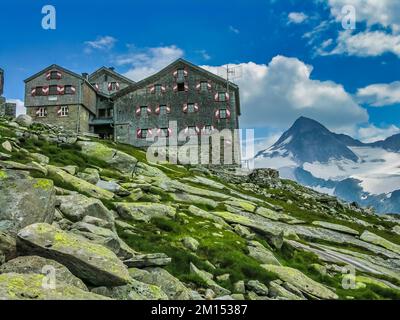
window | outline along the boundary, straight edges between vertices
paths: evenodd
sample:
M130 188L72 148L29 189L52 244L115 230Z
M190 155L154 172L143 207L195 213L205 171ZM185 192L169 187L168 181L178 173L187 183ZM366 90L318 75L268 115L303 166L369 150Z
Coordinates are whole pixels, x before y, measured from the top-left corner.
M169 128L160 128L160 136L163 137L169 137Z
M65 85L64 94L74 94L75 92L75 88L71 85Z
M177 72L177 81L179 82L183 82L185 78L185 71L182 67L181 69L178 69Z
M211 133L213 130L213 126L211 125L205 125L204 129L205 133Z
M110 82L108 85L108 90L110 91L119 90L119 84L118 86L117 82Z
M158 84L157 83L154 87L154 92L157 94L161 94L162 92L162 85Z
M201 81L200 84L200 91L208 91L208 82L206 81Z
M185 85L182 81L182 83L178 83L177 86L178 86L177 90L180 91L185 91Z
M47 116L47 112L46 108L42 107L38 109L37 113L36 113L38 117L42 118Z
M188 131L188 134L191 135L196 135L196 126L189 126L187 127Z
M106 116L106 109L99 109L99 118L105 118Z
M163 115L167 114L167 106L165 105L160 105L160 107L159 114L162 115Z
M59 73L56 71L51 71L50 74L50 79L59 79Z
M148 129L141 129L140 136L140 138L145 139L147 138L148 134Z
M140 114L142 115L146 115L148 111L148 107L146 106L141 106L140 109Z
M227 119L227 110L225 109L220 109L219 112L219 118L222 119Z
M194 113L196 111L195 108L195 104L191 103L190 103L187 105L188 109L188 113Z
M104 76L104 81L107 82L108 80L108 76L106 73Z
M64 117L68 116L69 112L69 107L67 106L62 106L60 109L60 116L63 117Z
M223 102L227 101L226 100L226 96L225 92L219 92L218 95L218 101Z
M43 96L43 87L39 86L41 87L36 87L34 92L36 93L33 93L37 96Z
M49 95L58 95L58 90L57 85L53 85L49 86Z

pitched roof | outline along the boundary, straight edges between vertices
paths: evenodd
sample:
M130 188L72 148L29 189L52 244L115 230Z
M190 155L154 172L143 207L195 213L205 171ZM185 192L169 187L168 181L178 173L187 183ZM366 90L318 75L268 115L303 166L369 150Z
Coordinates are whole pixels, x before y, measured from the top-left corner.
M168 65L164 68L156 73L144 79L139 81L132 85L127 87L111 96L112 98L116 98L124 95L129 93L146 84L154 80L161 74L175 67L180 64L186 65L196 70L201 73L205 74L208 77L213 79L217 81L226 83L226 79L219 76L200 67L195 65L188 61L180 58ZM239 89L237 85L229 81L230 86L235 89Z
M126 82L130 84L135 84L135 81L132 80L122 75L111 69L104 66L89 75L89 79L91 79L99 74L103 73L107 73L116 78Z
M183 64L189 67L194 69L199 72L205 74L209 78L213 79L216 81L226 83L227 80L192 63L182 58L180 58L168 65L164 68L156 73L125 88L111 95L112 99L118 98L125 95L130 93L130 92L134 91L142 86L152 82L152 81L157 79L159 75L166 72L171 69L172 71L177 65ZM235 90L236 94L237 107L238 115L241 115L240 107L239 86L229 80L229 85Z

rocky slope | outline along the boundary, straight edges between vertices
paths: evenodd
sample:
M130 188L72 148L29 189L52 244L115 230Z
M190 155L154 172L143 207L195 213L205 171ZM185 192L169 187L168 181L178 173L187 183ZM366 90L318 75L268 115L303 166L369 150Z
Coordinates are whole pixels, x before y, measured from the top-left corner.
M378 216L353 204L348 204L280 178L275 170L263 169L247 173L218 168L186 167L168 164L148 164L143 151L127 146L76 135L54 128L32 123L28 117L23 116L14 121L0 120L0 299L119 299L123 300L212 299L291 300L322 299L400 299L400 220L393 216Z

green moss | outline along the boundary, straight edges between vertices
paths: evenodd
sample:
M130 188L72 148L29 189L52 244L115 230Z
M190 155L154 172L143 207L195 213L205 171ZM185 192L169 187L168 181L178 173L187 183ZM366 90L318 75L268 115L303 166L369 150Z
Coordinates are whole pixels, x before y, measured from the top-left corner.
M39 188L47 191L48 190L52 189L54 184L53 185L53 181L46 179L37 179L37 181L34 185L34 188Z
M4 170L0 170L0 180L5 180L7 178L7 174Z

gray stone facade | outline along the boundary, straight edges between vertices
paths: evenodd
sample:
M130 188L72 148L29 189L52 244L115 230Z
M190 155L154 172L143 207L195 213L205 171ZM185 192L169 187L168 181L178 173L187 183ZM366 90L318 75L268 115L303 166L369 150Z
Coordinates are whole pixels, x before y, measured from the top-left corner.
M16 114L16 105L17 104L13 103L6 102L6 98L2 97L2 96L4 92L4 73L3 69L0 68L0 116L3 116L15 118Z
M199 139L209 139L214 132L219 132L225 129L233 130L239 128L240 104L239 90L238 86L182 59L179 59L154 75L136 83L118 74L111 68L102 67L91 75L79 75L54 64L26 80L25 102L28 112L35 121L55 124L71 130L96 133L105 138L113 138L119 142L141 147L148 147L156 141L168 140L168 145L182 145L194 140L194 136ZM236 135L222 139L223 143L233 144L238 148L239 140ZM171 142L172 136L176 136L177 143ZM67 86L75 90L67 92ZM65 113L66 106L69 111Z

